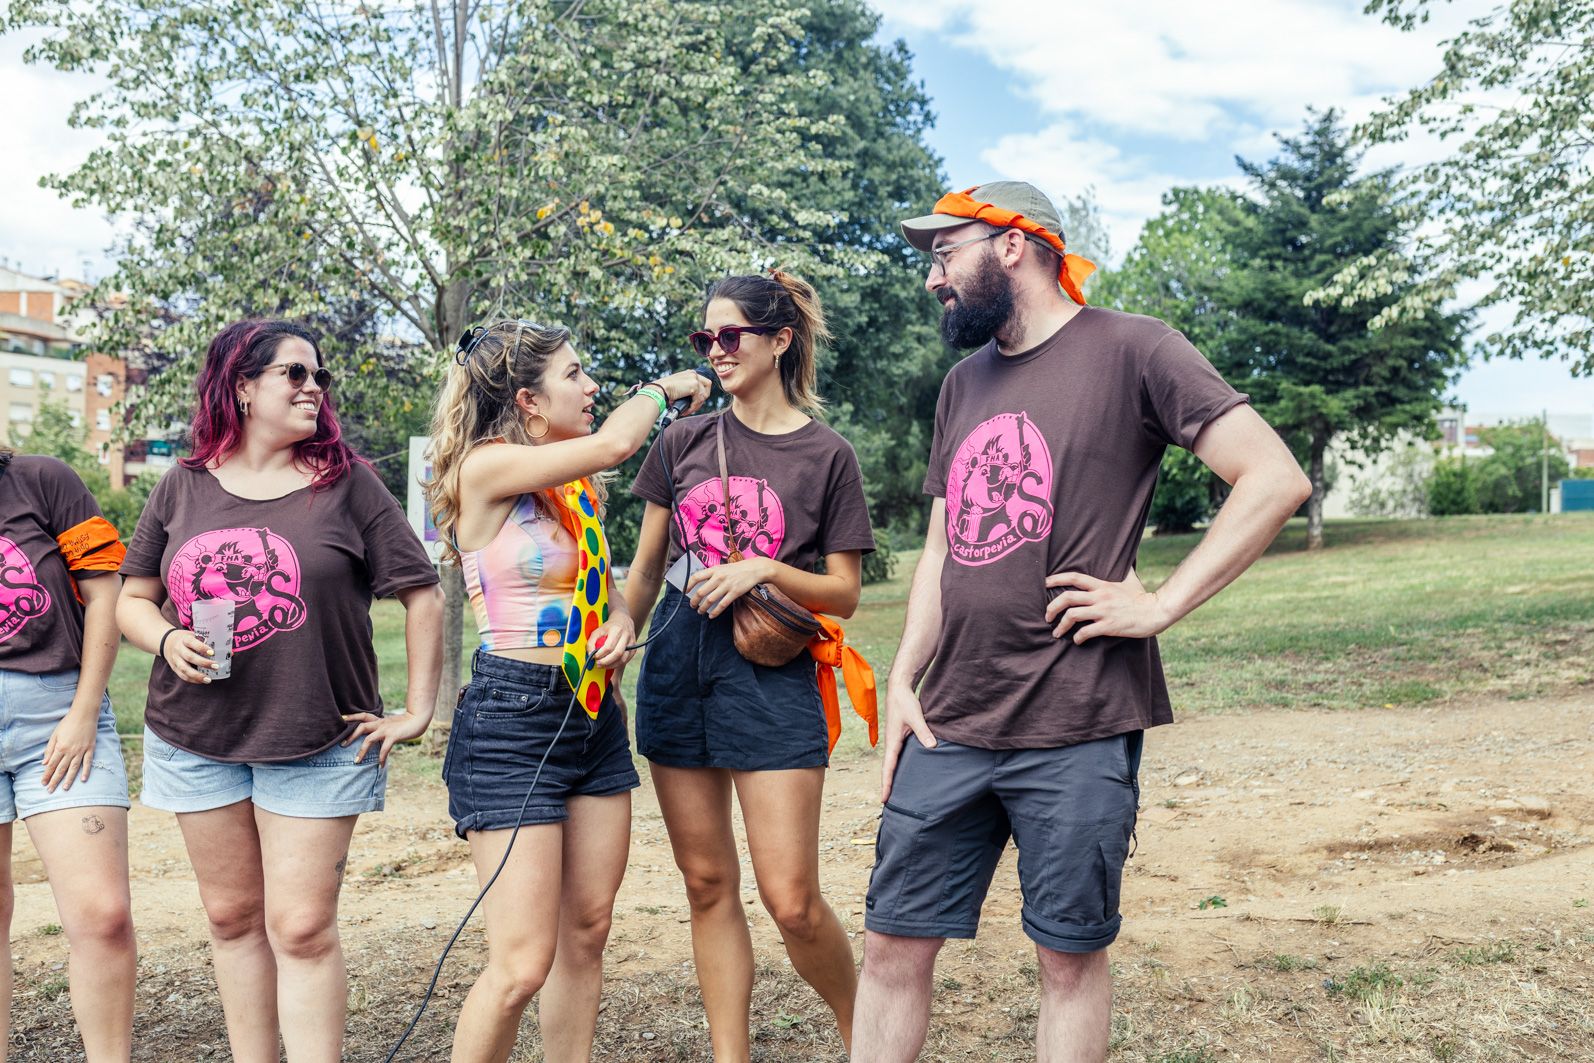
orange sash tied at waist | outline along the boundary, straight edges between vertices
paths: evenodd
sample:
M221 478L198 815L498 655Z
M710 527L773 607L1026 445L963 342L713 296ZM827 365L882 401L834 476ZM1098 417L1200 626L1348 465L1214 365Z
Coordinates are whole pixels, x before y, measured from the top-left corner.
M1094 262L1081 256L1066 252L1063 238L1021 214L973 199L971 194L979 185L961 192L949 193L941 197L934 206L932 213L980 221L998 228L1014 228L1037 238L1056 251L1061 258L1059 270L1059 285L1079 306L1087 305L1082 289L1083 283L1097 268Z
M816 662L816 676L826 719L829 745L827 752L832 752L841 732L841 718L837 683L833 669L840 668L854 712L868 723L871 747L878 744L878 712L876 680L872 669L860 652L845 644L845 633L840 623L828 616L814 614L823 630L808 643L808 650Z

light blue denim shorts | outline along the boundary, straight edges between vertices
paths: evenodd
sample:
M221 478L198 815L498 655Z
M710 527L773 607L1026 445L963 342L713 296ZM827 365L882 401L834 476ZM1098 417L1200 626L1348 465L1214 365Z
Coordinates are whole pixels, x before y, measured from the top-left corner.
M51 735L69 710L77 688L78 670L41 674L0 669L0 825L43 812L80 807L130 807L126 773L110 699L103 695L98 719L94 755L87 781L75 774L69 786L63 781L52 793L44 788L43 760Z
M210 811L250 799L260 809L282 816L311 819L336 818L381 810L384 806L387 770L379 765L375 743L361 764L354 761L361 742L344 747L337 745L294 761L234 763L219 761L174 747L146 726L144 733L144 770L141 802L148 807L179 813Z

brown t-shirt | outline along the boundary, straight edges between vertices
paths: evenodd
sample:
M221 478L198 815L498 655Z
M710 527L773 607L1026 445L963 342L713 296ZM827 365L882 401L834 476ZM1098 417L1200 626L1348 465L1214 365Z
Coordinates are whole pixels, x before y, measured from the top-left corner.
M157 656L151 674L145 721L160 737L176 747L220 761L284 761L311 755L338 742L353 729L341 715L382 711L369 610L373 596L387 597L407 588L435 584L439 578L396 501L369 466L357 463L338 484L315 493L307 487L273 500L252 500L229 494L211 472L178 466L165 473L148 500L122 567L123 576L160 576L168 594L161 614L176 627L191 628L191 604L197 599L232 598L237 604L231 677L207 684L185 683Z
M633 483L631 493L667 508L671 505L671 491L661 458L666 458L676 489L680 518L672 529L669 562L680 556L682 539L707 566L718 565L730 552L726 544L731 537L742 554L766 556L809 572L828 553L875 549L857 457L848 441L817 419L792 432L773 435L752 431L728 411L720 415L685 418L674 423L655 441ZM717 454L715 425L722 416L725 424L725 446L732 501L729 537Z
M83 522L102 515L97 503L75 472L62 461L49 457L16 455L0 477L0 668L33 674L44 674L81 667L84 610L78 600L56 537ZM84 570L76 578L93 578L104 573Z
M1004 358L991 342L952 368L941 388L925 492L946 499L949 552L940 579L943 631L920 697L932 732L955 742L990 749L1058 747L1170 722L1172 714L1155 639L1097 637L1077 647L1067 634L1055 640L1046 619L1046 575L1070 570L1120 582L1134 564L1165 446L1192 447L1204 425L1248 398L1234 390L1184 337L1156 319L1086 307L1050 338L1029 351Z

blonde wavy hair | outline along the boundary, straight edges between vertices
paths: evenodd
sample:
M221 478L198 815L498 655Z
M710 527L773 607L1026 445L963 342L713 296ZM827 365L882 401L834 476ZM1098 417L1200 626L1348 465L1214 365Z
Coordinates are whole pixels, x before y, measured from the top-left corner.
M459 563L456 529L461 509L460 471L465 457L477 446L501 441L522 445L535 445L525 426L525 416L514 400L521 388L540 393L550 358L573 338L569 328L512 320L472 330L463 337L448 370L433 413L428 457L432 476L421 481L434 522L442 537L445 561ZM543 503L556 518L564 507L556 491L544 491ZM601 508L607 498L606 477L590 477Z

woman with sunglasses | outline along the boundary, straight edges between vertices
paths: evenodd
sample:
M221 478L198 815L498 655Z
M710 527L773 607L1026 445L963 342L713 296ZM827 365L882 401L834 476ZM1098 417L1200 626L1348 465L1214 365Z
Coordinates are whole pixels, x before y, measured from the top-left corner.
M819 890L818 825L829 741L813 660L806 652L779 669L755 665L740 656L733 643L730 605L760 583L771 583L810 610L848 618L860 599L862 553L874 547L858 463L850 444L814 417L823 406L816 390L815 349L829 337L815 289L795 276L775 271L768 276L733 276L717 282L707 294L703 330L689 337L696 352L708 360L732 404L720 416L674 425L655 442L631 490L648 502L626 592L633 616L652 608L668 565L688 549L702 565L682 591L670 587L653 620L675 615L644 655L637 691L637 743L649 766L690 905L694 955L716 1062L737 1063L750 1059L749 1015L754 959L741 891L738 851L732 829L732 792L740 803L759 895L780 931L792 964L833 1010L844 1042L849 1044L856 968L847 934ZM720 471L722 444L730 498Z
M638 785L622 708L614 697L609 670L629 659L635 628L614 583L600 519L606 494L601 474L638 451L668 402L685 399L693 410L709 395L711 383L687 371L641 387L595 430L598 385L584 370L566 328L508 320L464 336L434 413L428 499L448 557L461 565L482 641L453 718L444 770L456 832L468 842L482 883L504 868L483 902L488 944L487 964L467 996L455 1029L453 1061L504 1061L510 1056L525 1007L537 996L544 1056L556 1063L590 1058L602 987L602 956L628 852L631 790Z
M147 502L121 570L125 580L116 616L128 641L155 656L145 713L143 803L177 814L209 923L215 969L233 1059L246 1063L276 1061L279 1036L290 1063L341 1059L346 1013L346 971L335 917L352 833L359 814L383 808L387 757L394 743L419 737L430 721L441 675L442 598L434 569L399 506L372 469L344 443L330 396L331 378L312 333L284 321L240 321L219 332L204 355L192 428L193 454L164 475ZM384 717L369 615L373 597L396 596L404 606L407 680L404 713ZM199 609L231 612L231 643L212 648L193 630Z

